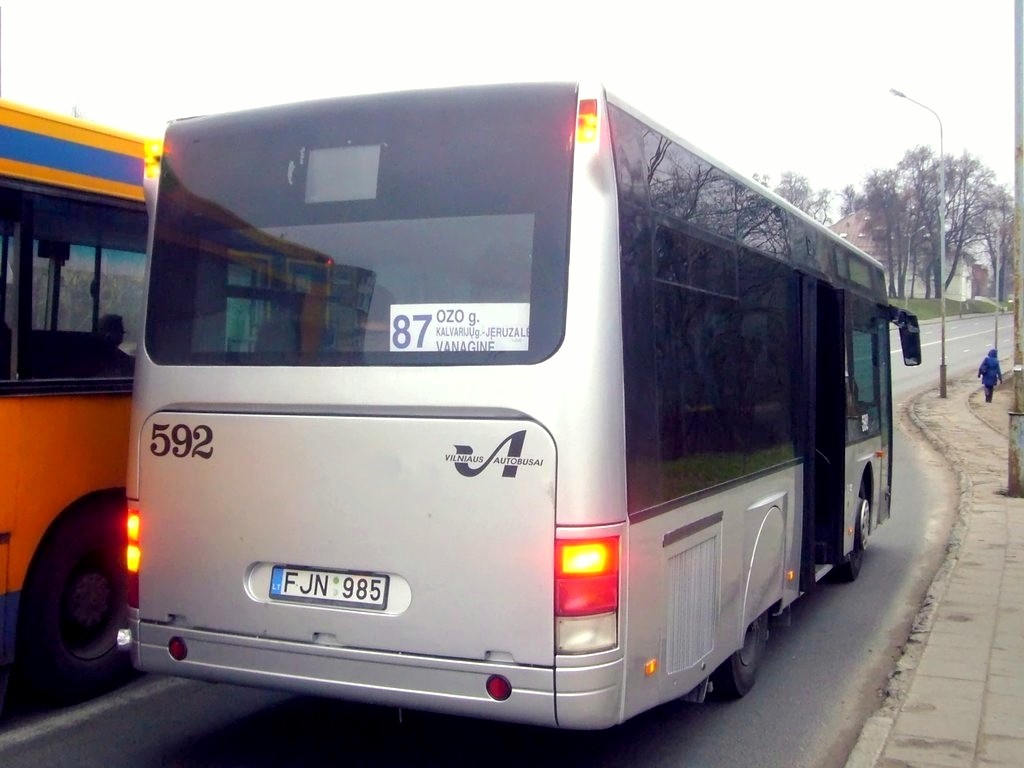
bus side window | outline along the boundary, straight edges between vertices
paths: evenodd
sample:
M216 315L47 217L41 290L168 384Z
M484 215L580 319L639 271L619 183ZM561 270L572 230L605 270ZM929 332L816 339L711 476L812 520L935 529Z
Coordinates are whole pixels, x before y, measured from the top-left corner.
M121 315L112 312L93 320L99 308L96 274L97 250L94 246L80 246L67 242L39 240L34 268L40 275L33 283L32 330L26 335L27 347L23 350L22 377L28 379L119 377L132 376L134 360L119 348L125 337L124 319Z
M125 352L122 348L125 337L125 331L123 319L121 315L110 313L99 318L96 335L100 343L97 353L96 367L100 376L109 377L132 376L134 367L134 358Z
M13 308L13 292L14 288L13 277L10 261L13 242L12 232L13 226L0 217L0 276L4 282L0 290L0 380L8 380L11 376L11 359L13 351L12 327L7 320Z
M18 376L23 379L119 378L132 376L141 314L140 301L145 263L146 218L144 213L62 199L36 197L32 207L33 256L30 261L31 296L30 328L18 328Z

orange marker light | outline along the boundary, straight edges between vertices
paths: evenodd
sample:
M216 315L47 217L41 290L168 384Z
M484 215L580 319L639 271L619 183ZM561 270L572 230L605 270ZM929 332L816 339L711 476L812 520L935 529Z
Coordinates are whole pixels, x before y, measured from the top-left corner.
M598 128L597 99L584 99L579 102L577 124L577 141L581 143L591 143L597 140L598 136Z
M134 543L139 543L140 518L138 512L129 512L127 520L127 533L129 542Z
M127 552L126 563L128 571L132 573L138 573L141 559L141 552L138 546L130 543L127 548Z
M653 658L646 661L644 668L645 676L649 677L654 675L657 671L658 666L658 662L656 658Z
M126 563L129 573L138 574L141 558L141 551L139 545L140 523L140 516L136 510L129 510L126 523L128 541L126 557Z
M127 536L126 559L125 563L128 573L128 601L131 606L138 607L138 578L141 561L141 549L139 545L140 538L140 516L138 510L129 508L126 522Z

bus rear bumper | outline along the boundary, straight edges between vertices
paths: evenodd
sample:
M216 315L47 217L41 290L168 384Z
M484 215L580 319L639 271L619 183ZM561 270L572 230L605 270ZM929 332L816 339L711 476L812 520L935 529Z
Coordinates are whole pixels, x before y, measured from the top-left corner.
M142 671L314 695L366 703L552 727L598 729L620 723L620 697L621 662L558 673L559 684L567 689L558 696L556 717L555 672L549 668L448 659L234 635L142 622L130 621L132 663ZM512 685L512 694L504 701L496 701L487 694L486 682L491 675L503 675ZM177 661L168 650L172 638L182 639L188 655Z

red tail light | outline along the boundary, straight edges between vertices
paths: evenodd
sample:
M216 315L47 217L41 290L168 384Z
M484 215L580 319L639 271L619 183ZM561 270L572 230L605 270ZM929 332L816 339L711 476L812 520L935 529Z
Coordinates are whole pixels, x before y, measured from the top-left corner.
M618 606L619 562L619 538L613 538L556 541L556 579L555 610L556 616L579 616L616 611Z
M555 539L555 651L561 654L585 654L610 650L617 645L619 581L620 540L617 536L591 539Z

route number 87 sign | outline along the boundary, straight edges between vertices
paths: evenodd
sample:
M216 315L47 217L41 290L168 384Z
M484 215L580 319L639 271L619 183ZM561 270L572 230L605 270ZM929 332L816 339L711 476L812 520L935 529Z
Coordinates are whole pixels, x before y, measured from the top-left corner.
M451 303L447 304L396 304L391 306L390 327L390 352L524 351L529 350L529 303Z

